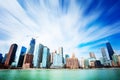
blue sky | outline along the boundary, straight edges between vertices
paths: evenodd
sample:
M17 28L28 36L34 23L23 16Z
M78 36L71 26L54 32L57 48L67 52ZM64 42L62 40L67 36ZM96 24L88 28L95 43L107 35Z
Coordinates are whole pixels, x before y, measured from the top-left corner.
M64 54L70 54L75 53L77 57L89 57L89 52L94 52L97 57L101 57L101 53L100 50L102 47L106 47L105 43L109 41L116 52L118 54L120 54L120 9L119 4L120 6L120 0L68 0L11 0L0 0L0 52L4 54L8 52L9 48L12 43L17 43L19 47L18 48L17 55L19 55L20 51L22 45L27 47L28 48L31 37L37 38L36 39L36 44L41 43L46 46L48 46L51 50L51 52L59 47L63 46L64 50Z

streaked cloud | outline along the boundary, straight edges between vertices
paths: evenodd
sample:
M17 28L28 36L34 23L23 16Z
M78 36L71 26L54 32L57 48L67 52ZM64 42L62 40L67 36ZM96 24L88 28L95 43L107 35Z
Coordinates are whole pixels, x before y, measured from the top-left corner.
M119 12L120 10L119 6L120 2L119 0L114 1L114 0L107 1L101 0L89 1L91 0L28 0L17 0L9 1L11 0L6 0L4 1L0 1L0 31L1 41L0 41L3 45L0 45L0 49L5 48L4 45L10 45L12 43L16 42L20 46L24 45L28 47L31 37L36 37L37 44L41 43L47 46L53 51L54 49L58 49L58 47L63 46L64 48L64 53L66 54L70 54L74 51L78 57L80 56L84 56L88 55L89 51L91 51L90 49L95 46L98 46L105 43L108 37L113 36L111 35L117 36L120 31L120 16ZM5 42L9 44L4 44L2 43L4 39L8 39L9 40L3 42ZM6 53L4 52L8 50L1 50L1 52ZM96 47L97 50L99 50L99 47ZM92 51L97 51L94 49L92 49ZM99 53L95 53L100 55L102 55ZM100 47L104 47L106 46L102 46ZM120 44L119 41L118 44ZM19 55L19 50L18 53Z

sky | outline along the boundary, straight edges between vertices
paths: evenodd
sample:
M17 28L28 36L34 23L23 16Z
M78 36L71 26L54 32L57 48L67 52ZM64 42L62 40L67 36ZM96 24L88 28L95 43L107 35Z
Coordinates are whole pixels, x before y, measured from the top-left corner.
M28 49L30 41L32 37L36 39L36 46L40 43L49 48L51 52L55 50L59 50L57 49L62 46L64 50L64 54L69 54L70 56L73 52L78 58L83 57L88 58L89 56L89 52L94 52L96 56L96 57L100 58L102 56L100 50L102 47L106 48L105 42L110 42L113 48L117 54L120 54L120 9L119 4L120 6L120 0L4 0L0 0L0 53L4 54L8 52L11 44L16 43L18 44L17 57L19 56L20 52L21 46L25 46Z

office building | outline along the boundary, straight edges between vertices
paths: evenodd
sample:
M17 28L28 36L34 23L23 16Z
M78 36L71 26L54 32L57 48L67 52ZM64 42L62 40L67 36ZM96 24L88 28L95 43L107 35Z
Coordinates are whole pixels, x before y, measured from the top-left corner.
M92 52L89 53L90 57L91 58L95 58L96 60L95 54Z
M49 48L45 46L44 46L43 50L43 54L42 58L43 56L41 66L43 68L49 68L50 66L50 55Z
M12 44L7 55L7 57L5 61L5 64L4 65L8 67L13 63L11 62L14 62L17 49L18 45L17 47L17 44Z
M112 62L112 66L114 67L118 66L118 55L117 54L113 54L112 59L113 59Z
M2 60L2 64L4 64L6 60L7 57L7 53L6 53Z
M106 44L109 56L110 60L112 60L112 55L113 57L114 52L110 43L108 41Z
M79 64L78 57L77 59L73 53L72 58L67 58L66 63L66 68L74 69L78 69L79 68Z
M80 60L80 66L81 68L85 68L85 59L82 57Z
M32 68L33 66L33 55L31 54L27 54L29 53L25 54L23 64L22 68L24 69L28 68Z
M41 44L39 44L36 49L35 55L34 58L34 67L36 68L40 68L40 63L42 63L43 51L44 46Z
M108 59L107 56L105 49L106 48L101 48L102 58L104 67L105 66L109 66L110 64Z
M62 63L64 63L63 51L63 47L61 47L58 49L58 53L62 56Z
M35 39L33 37L32 40L30 42L30 47L28 51L29 54L33 54L34 53L35 45Z
M3 59L2 53L0 53L0 63L2 63L2 59Z
M22 46L19 58L17 67L22 67L24 59L24 58L26 51L27 48L23 46Z
M53 65L52 63L51 68L63 68L63 63L62 58L63 60L62 54L54 53L53 58Z
M26 68L32 68L33 66L33 56L35 45L35 39L32 38L31 42L30 40L30 47L27 54L25 54L23 65L22 67L25 69Z

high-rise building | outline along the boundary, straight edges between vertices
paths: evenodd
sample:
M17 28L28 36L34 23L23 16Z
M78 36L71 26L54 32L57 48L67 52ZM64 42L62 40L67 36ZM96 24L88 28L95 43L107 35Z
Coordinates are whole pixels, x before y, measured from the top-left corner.
M82 57L80 60L80 66L81 68L85 68L85 59Z
M42 64L41 67L44 68L49 68L50 66L50 55L49 48L45 46L44 45L43 52Z
M32 68L33 66L33 55L31 54L27 54L29 53L25 54L23 64L22 68L24 69L28 68Z
M34 58L34 67L36 68L40 68L40 63L42 63L43 51L44 46L41 44L39 44L36 50Z
M91 58L95 58L96 60L95 54L92 52L89 53L90 57Z
M72 58L67 58L66 63L66 68L76 69L79 68L79 64L78 57L77 59L73 53Z
M8 53L6 53L2 60L2 64L4 64L6 60Z
M110 60L112 60L112 55L113 57L114 52L110 43L108 41L106 44L109 55Z
M12 63L13 61L14 63L15 57L16 52L17 50L17 46L18 48L17 44L12 44L9 50L6 60L4 65L6 66L10 66Z
M0 63L2 63L2 59L3 59L2 53L0 53Z
M26 50L27 48L23 46L22 46L19 58L18 63L17 67L18 65L18 67L22 67L24 59L24 54L25 56Z
M30 41L30 47L27 54L25 54L23 65L22 67L25 68L32 68L33 66L33 56L35 45L35 39L31 38L33 39Z
M63 51L63 47L61 47L58 49L58 53L62 56L62 63L64 63Z
M105 48L101 48L102 57L103 63L104 66L108 66L109 65L108 61L109 63L106 53Z
M53 65L52 63L51 68L63 68L62 55L63 54L60 54L54 53L53 58Z
M30 42L30 47L28 51L29 54L33 54L34 53L35 45L35 39L33 37L32 40Z
M64 64L66 64L66 61L68 57L69 59L69 55L67 54L65 55Z

